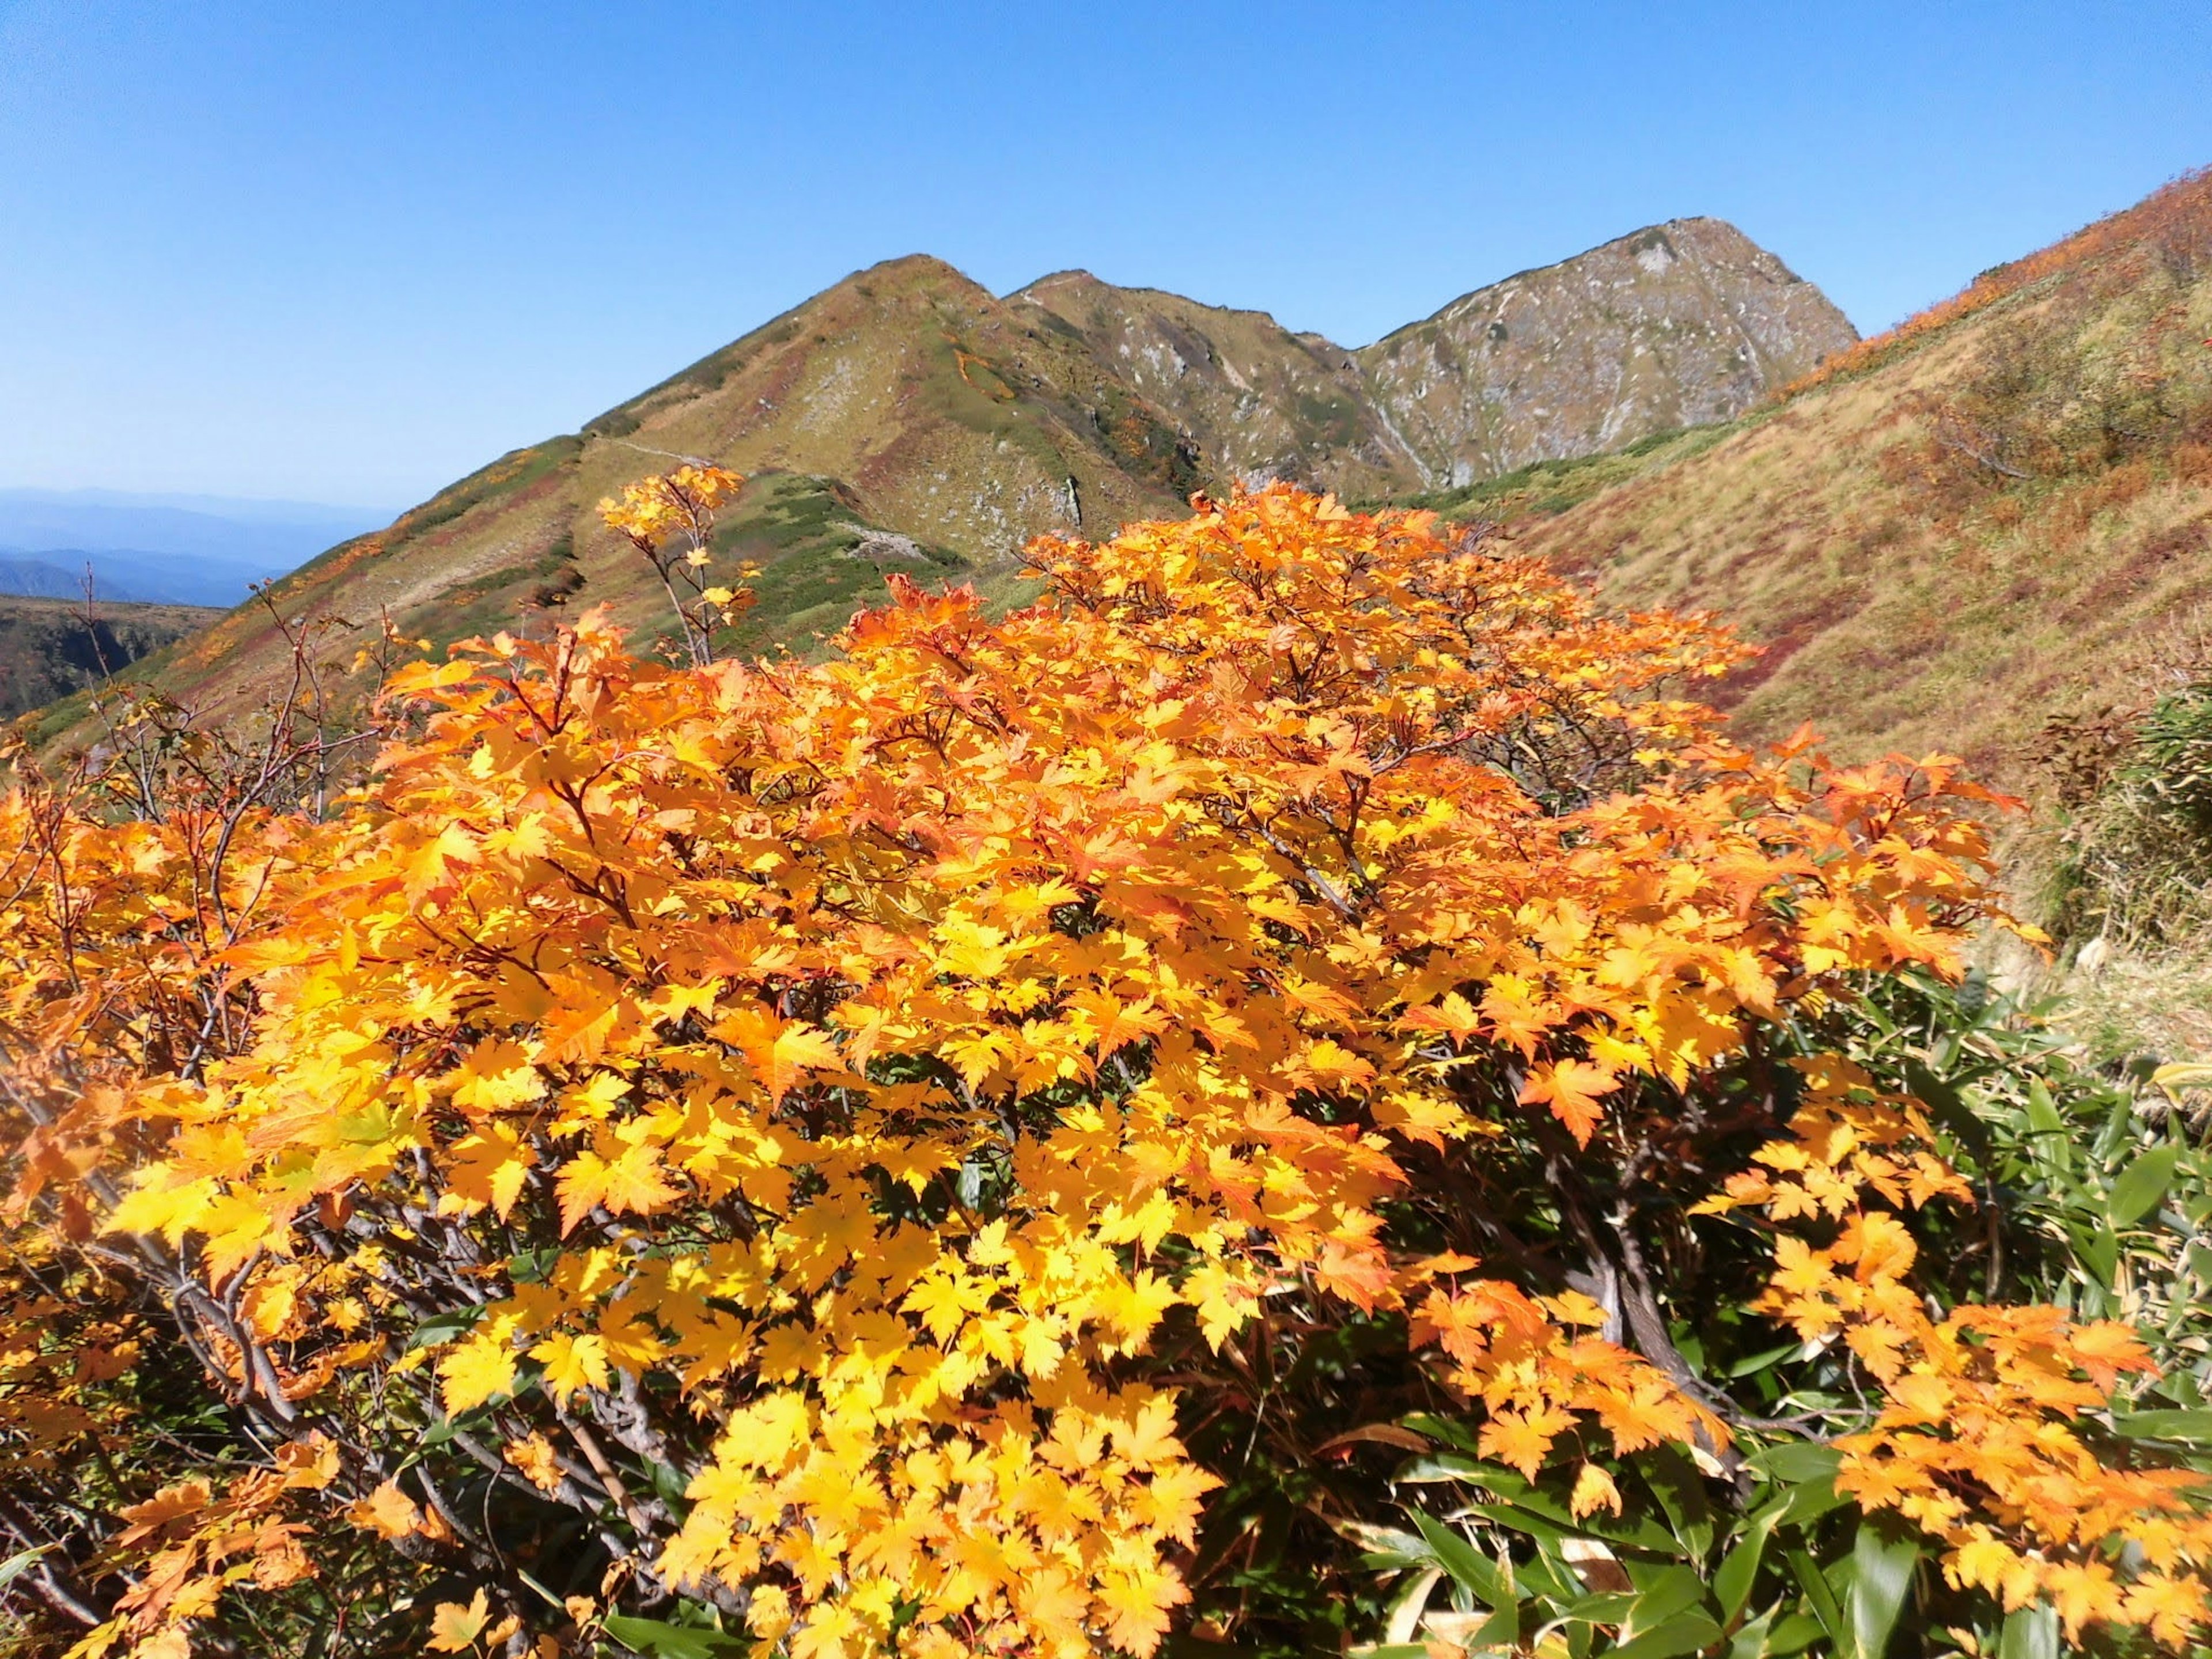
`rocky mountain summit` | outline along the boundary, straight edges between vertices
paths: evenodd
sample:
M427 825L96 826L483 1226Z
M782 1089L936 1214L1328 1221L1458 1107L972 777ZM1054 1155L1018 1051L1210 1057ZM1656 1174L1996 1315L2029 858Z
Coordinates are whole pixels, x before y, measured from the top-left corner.
M1213 307L1157 289L1116 287L1082 270L1049 275L1011 296L1008 303L1040 331L1076 339L1178 429L1214 476L1249 483L1278 477L1323 485L1348 495L1368 496L1419 487L1426 479L1419 463L1371 398L1356 355L1316 335L1291 333L1266 313Z
M1433 315L1354 351L1283 327L1264 313L1217 308L1158 290L1116 288L1080 270L1048 276L1012 296L1012 303L1075 334L1154 406L1176 421L1217 469L1248 482L1285 477L1358 495L1459 486L1525 465L1617 448L1656 432L1731 418L1859 337L1846 318L1820 291L1726 222L1693 217L1647 228L1557 264L1521 273L1458 298Z
M1431 487L1462 485L1530 464L1615 449L1660 431L1729 419L1858 339L1850 322L1820 291L1726 222L1700 216L1647 228L1569 260L1482 288L1353 355L1367 395Z

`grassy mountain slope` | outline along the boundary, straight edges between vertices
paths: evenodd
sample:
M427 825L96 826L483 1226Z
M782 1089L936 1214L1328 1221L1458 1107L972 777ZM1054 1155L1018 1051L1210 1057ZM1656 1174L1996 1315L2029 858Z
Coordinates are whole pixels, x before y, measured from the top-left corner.
M403 516L386 530L341 545L279 583L276 598L289 613L336 614L365 628L387 615L406 633L443 642L492 629L532 627L550 611L605 602L629 625L660 628L663 598L635 550L598 521L596 502L629 481L686 457L703 457L759 478L724 525L723 544L776 541L778 558L755 626L801 641L814 626L834 628L881 586L867 562L846 556L864 541L881 550L886 533L910 538L924 566L1000 570L1019 540L1042 529L1074 533L1177 508L1189 490L1212 482L1165 420L1061 334L1042 329L940 262L913 257L860 273L567 436L513 453ZM255 699L283 665L281 645L264 611L243 607L161 665L164 680L217 706Z
M1768 651L1729 690L1746 721L1771 734L1813 719L1846 751L1948 747L2010 782L2026 783L2047 719L2126 695L2192 609L2212 601L2212 182L2201 180L2101 228L2069 258L2036 257L2034 276L1932 327L1910 324L1838 372L1736 422L1572 467L1540 468L1438 502L1503 513L1524 544L1599 574L1608 593L1627 604L1705 606L1736 618Z
M2010 882L2021 905L2060 932L2066 966L2045 982L2075 998L2075 1026L2104 1053L2212 1054L2212 817L2177 810L2174 781L2146 769L2136 733L2154 706L2179 729L2212 732L2212 176L2198 175L2030 258L1987 273L1955 299L1846 354L1783 398L1740 418L1580 462L1548 463L1429 500L1446 511L1504 520L1522 544L1595 574L1617 603L1710 608L1735 619L1766 653L1722 691L1751 732L1774 737L1811 720L1844 755L1949 750L2030 799L2034 817L2008 831ZM2197 738L2199 772L2212 778L2212 741Z
M1849 321L1821 293L1724 221L1692 217L1647 228L1559 264L1522 273L1470 294L1354 354L1371 400L1431 485L1462 484L1547 459L1616 449L1656 432L1732 417L1857 340Z

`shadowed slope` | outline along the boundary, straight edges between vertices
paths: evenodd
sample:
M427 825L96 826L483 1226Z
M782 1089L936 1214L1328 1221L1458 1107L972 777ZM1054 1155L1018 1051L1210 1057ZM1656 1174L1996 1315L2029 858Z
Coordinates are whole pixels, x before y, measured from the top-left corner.
M0 597L0 720L9 719L86 688L204 626L222 613L201 607L101 601L88 622L83 600L13 595Z

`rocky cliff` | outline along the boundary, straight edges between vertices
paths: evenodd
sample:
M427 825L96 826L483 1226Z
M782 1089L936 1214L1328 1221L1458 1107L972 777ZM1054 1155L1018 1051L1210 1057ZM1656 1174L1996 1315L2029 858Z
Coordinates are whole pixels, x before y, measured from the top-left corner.
M1434 314L1352 354L1371 406L1431 486L1461 485L1541 460L1575 457L1622 447L1656 432L1731 418L1858 338L1848 319L1821 292L1726 222L1691 217L1648 228L1558 264L1522 273L1464 295Z

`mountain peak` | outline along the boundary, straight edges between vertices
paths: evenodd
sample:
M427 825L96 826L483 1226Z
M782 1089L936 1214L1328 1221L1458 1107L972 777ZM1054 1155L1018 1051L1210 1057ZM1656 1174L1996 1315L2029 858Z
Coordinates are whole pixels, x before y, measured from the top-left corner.
M1469 293L1355 354L1373 394L1432 484L1462 484L1540 460L1571 458L1624 445L1654 432L1730 418L1858 338L1845 316L1815 288L1726 220L1690 216L1644 227L1565 260L1519 272Z
M1070 291L1088 291L1109 286L1089 270L1078 267L1047 273L1005 296L1010 301L1023 299L1042 300L1042 296Z
M930 254L916 252L880 261L852 275L826 292L834 293L857 286L887 283L914 289L950 288L964 292L986 293L982 287L948 262Z

